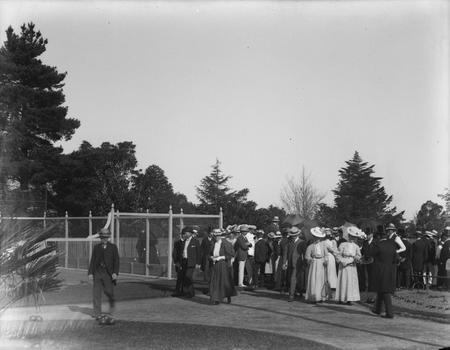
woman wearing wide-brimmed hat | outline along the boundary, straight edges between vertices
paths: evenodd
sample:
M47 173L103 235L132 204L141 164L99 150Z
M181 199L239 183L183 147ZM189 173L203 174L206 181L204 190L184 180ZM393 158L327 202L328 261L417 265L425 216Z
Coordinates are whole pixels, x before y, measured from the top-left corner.
M336 240L334 240L332 236L333 234L331 228L326 228L323 230L326 236L324 242L324 243L327 248L329 253L328 257L328 261L326 267L327 281L331 290L335 290L337 285L337 274L335 257L338 253L338 249Z
M325 267L328 257L328 250L323 241L325 234L319 227L315 227L310 230L314 242L307 247L305 255L305 258L309 266L305 298L306 300L314 303L324 301L327 297L326 293L323 292L326 280L326 272Z
M360 299L358 276L356 264L361 258L360 248L356 242L358 238L362 236L363 232L356 227L351 226L347 228L349 240L348 242L344 242L340 244L337 259L339 266L335 300L341 303L351 304L352 302L361 300Z
M213 265L211 273L211 278L209 287L210 293L210 300L212 304L218 304L223 301L224 298L227 298L227 302L231 303L231 296L235 296L236 292L232 278L230 263L231 260L234 256L234 248L228 240L224 239L227 234L227 231L219 229L214 229L212 232L215 242L212 247L211 252L211 258Z

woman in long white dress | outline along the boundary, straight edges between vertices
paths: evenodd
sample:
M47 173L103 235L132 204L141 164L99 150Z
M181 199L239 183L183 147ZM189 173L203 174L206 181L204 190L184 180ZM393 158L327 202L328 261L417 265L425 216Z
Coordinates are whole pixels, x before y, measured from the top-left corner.
M326 236L324 243L328 251L328 258L326 266L326 275L328 284L333 294L336 289L337 283L337 279L336 264L335 257L338 253L337 243L335 239L333 239L332 234L332 230L329 228L324 228L324 232ZM333 295L329 295L329 299L334 299Z
M360 234L359 228L353 227L349 227L348 229L349 238L349 242L344 242L339 245L339 251L337 257L339 267L335 300L341 303L346 303L350 305L352 302L360 300L360 296L358 278L356 263L361 259L361 254L359 246L355 243Z
M314 303L326 300L326 293L324 293L324 289L326 278L325 264L326 264L328 254L328 250L324 243L323 239L326 235L319 227L315 227L310 230L314 240L306 249L305 258L309 266L308 273L308 277L305 298L306 300Z

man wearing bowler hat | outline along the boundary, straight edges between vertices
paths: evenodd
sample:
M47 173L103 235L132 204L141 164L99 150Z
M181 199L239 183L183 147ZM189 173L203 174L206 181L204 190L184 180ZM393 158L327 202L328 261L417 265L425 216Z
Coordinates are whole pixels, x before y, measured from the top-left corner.
M370 247L369 255L374 258L374 266L373 275L375 287L375 291L377 292L377 296L374 309L371 310L375 314L380 315L382 304L384 304L386 314L382 317L393 319L392 296L396 287L396 266L397 246L393 240L389 238L389 231L385 231L380 240Z
M287 277L290 281L289 290L289 297L288 301L290 302L294 301L295 296L297 292L301 296L305 289L305 266L304 257L307 246L306 241L302 238L304 237L300 229L294 226L293 225L288 234L290 240L287 247L287 252L286 261L284 261L285 268L287 268Z
M413 243L412 248L412 265L414 276L414 285L422 285L422 278L424 271L425 264L428 259L428 243L424 237L423 231L417 231L418 239Z
M238 263L238 288L244 288L244 277L246 261L248 257L248 251L251 245L251 244L246 237L247 232L249 232L249 228L247 224L243 224L239 226L239 234L236 241L235 246L236 256L236 260Z
M89 278L93 280L93 308L94 310L93 317L98 318L101 314L102 292L104 292L108 299L109 303L109 313L113 314L115 306L114 291L114 286L117 280L119 272L119 258L118 249L116 245L109 242L110 234L108 229L104 228L99 232L99 235L101 242L94 247L91 258L88 273Z
M199 241L193 236L195 229L189 226L187 226L182 229L182 234L184 239L184 243L182 253L181 267L183 275L183 290L186 297L191 298L195 296L195 292L193 282L193 277L194 271L197 267L199 270L201 263L201 249Z

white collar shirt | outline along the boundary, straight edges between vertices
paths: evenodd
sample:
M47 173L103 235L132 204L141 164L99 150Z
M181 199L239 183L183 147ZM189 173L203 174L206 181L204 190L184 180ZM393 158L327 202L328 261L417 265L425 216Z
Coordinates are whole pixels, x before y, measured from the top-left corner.
M187 259L188 258L187 253L187 249L189 245L192 238L192 236L188 238L185 242L183 252L183 258Z
M220 250L222 242L220 239L218 241L214 243L214 247L213 254L214 257L218 257L220 254Z
M250 256L254 256L255 247L254 249L255 244L254 235L250 232L248 232L245 236L245 237L250 244L251 242L251 247L249 247L248 251L248 255Z

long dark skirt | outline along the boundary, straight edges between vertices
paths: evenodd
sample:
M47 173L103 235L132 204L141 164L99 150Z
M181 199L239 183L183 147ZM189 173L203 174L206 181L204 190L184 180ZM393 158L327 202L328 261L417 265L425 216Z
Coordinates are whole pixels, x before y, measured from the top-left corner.
M211 273L210 290L210 294L211 302L222 302L225 297L230 297L236 295L236 291L234 285L232 281L231 268L225 260L221 260L213 265Z

